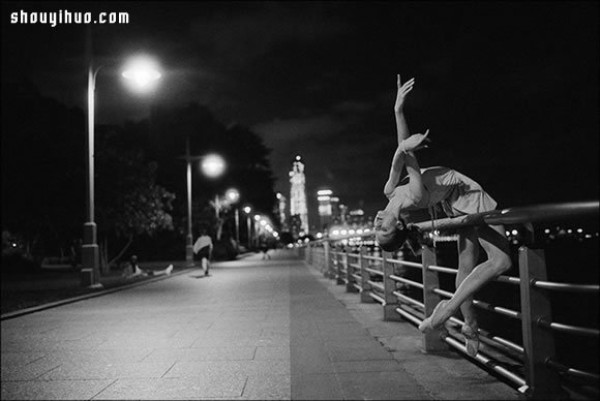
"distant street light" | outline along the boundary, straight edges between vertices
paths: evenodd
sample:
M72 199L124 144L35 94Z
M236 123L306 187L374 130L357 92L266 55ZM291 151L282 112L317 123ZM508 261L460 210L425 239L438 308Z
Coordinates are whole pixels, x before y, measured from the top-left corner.
M248 249L252 248L251 247L251 218L250 214L252 210L253 209L249 206L244 206L243 210L246 214L247 218L246 222L247 226L247 239Z
M86 221L83 226L82 260L81 281L82 286L97 288L102 288L102 284L99 281L99 250L97 242L97 227L95 221L95 214L94 209L95 205L94 188L94 130L95 124L94 119L95 109L94 94L96 77L102 66L100 66L94 70L91 53L91 28L87 35L88 67L88 124L86 178L86 185L87 193L86 206L87 212ZM143 65L134 63L122 74L126 79L133 79L136 83L135 87L140 85L148 87L161 76L157 70L150 67L150 64ZM152 67L156 67L155 63Z
M186 154L185 158L187 163L187 212L188 218L186 242L186 262L188 266L194 266L193 238L192 225L192 172L191 163L195 160L201 160L201 169L204 174L210 178L216 178L224 172L226 165L224 159L220 156L216 154L210 154L202 156L191 157L190 152L189 136L186 142Z
M231 188L227 190L225 195L228 200L231 204L233 204L237 203L240 197L239 191L235 188ZM236 239L236 247L239 251L239 210L236 206L235 209L235 217Z

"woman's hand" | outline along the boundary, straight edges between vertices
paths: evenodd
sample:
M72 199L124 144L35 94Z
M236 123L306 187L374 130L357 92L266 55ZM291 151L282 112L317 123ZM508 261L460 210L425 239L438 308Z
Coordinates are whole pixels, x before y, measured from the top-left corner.
M394 110L397 114L402 112L406 96L413 88L415 80L412 78L403 84L401 84L401 78L399 73L397 76L397 85L398 89L395 103Z
M428 144L432 141L428 137L429 133L429 129L423 134L414 134L407 138L402 141L399 146L399 151L403 153L420 150L420 149L428 147Z

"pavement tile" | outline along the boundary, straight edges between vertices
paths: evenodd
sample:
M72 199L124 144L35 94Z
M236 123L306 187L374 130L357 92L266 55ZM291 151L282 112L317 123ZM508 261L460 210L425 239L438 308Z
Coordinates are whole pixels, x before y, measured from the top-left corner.
M219 398L230 399L241 397L247 377L225 373L217 377L209 375L181 378L139 379L119 379L103 391L96 395L95 399L146 400L170 400L193 399L215 399Z
M191 377L202 376L208 374L218 375L223 374L234 374L246 376L257 376L280 375L290 374L290 365L289 361L281 360L251 360L247 361L213 361L191 362L178 362L166 373L165 378L186 377Z
M328 344L327 351L331 361L360 361L393 359L393 356L390 352L386 351L384 347L377 343L373 342L371 338L368 339L372 341L358 342L351 342Z
M2 367L9 366L14 367L26 365L36 360L43 358L47 354L44 352L2 352L0 355L1 363Z
M110 385L113 380L71 380L67 381L56 381L52 382L36 381L12 382L2 382L1 396L2 400L62 400L66 399L83 400L90 399Z
M206 338L198 338L191 346L191 348L217 347L230 346L285 346L290 344L290 340L287 336L267 337L220 337L213 336Z
M253 360L258 347L252 346L241 347L229 346L222 347L206 347L187 349L175 349L171 350L161 349L157 349L152 352L143 359L144 362L165 361L174 363L179 362L217 361Z
M160 378L168 371L172 364L161 362L154 362L150 363L140 362L135 363L91 363L87 364L73 363L66 363L37 378L40 380L46 380L51 381L56 380L101 379L134 378Z
M13 341L2 341L1 346L1 352L25 352L40 351L38 352L57 350L76 350L97 349L105 340L88 338L77 340L52 341L48 340L29 340L25 337L24 339Z
M169 338L158 338L160 339L142 338L138 339L134 337L129 338L112 338L103 342L95 348L101 350L121 349L144 348L160 348L173 349L190 348L196 341L196 339L190 338L185 339L181 338L177 339Z
M1 373L2 382L7 381L17 381L34 380L48 372L49 372L61 365L61 363L47 358L41 358L24 365L20 365L2 364Z
M133 348L129 349L85 350L72 351L74 350L51 351L47 353L44 358L60 363L77 364L81 365L86 364L102 363L107 364L140 362L154 350L150 348Z
M291 399L308 400L337 400L344 399L342 390L337 379L337 375L332 373L330 374L309 374L293 375L291 378ZM356 399L356 397L352 397L348 399Z
M377 360L355 361L337 361L332 363L335 373L362 372L372 372L395 371L399 371L403 370L402 365L397 361L393 359L389 360Z
M367 399L388 400L417 399L424 400L433 399L420 384L404 371L396 372L365 372L339 373L338 378L345 399Z
M291 356L290 347L288 346L282 346L266 347L260 346L256 348L255 360L285 360L290 361Z
M265 375L267 376L255 377L249 376L242 395L242 399L267 400L291 400L291 375Z

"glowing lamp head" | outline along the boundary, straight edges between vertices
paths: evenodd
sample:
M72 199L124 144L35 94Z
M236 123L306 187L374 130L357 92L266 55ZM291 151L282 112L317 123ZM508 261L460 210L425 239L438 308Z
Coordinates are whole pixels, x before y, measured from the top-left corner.
M203 172L207 177L211 178L215 178L219 176L224 172L225 168L225 163L224 159L220 156L215 154L211 154L206 156L203 160L201 164L201 168Z
M227 190L225 195L228 200L232 203L234 203L238 201L240 196L239 192L235 189L232 188L232 189Z
M145 93L154 89L158 81L161 77L158 64L152 59L146 56L140 56L131 60L126 66L122 74L133 91L140 93Z

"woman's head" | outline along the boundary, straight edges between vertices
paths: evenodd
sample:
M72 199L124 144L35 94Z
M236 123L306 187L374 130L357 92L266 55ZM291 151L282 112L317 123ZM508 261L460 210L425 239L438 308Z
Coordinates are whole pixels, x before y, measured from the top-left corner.
M387 210L383 210L378 212L375 218L374 225L377 241L383 250L390 252L394 251L400 248L407 238L408 234L404 220L402 218L398 219L394 214Z

